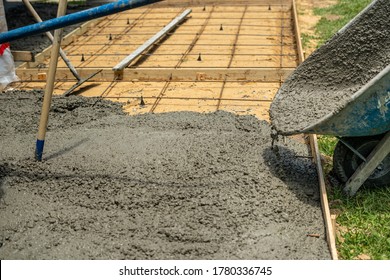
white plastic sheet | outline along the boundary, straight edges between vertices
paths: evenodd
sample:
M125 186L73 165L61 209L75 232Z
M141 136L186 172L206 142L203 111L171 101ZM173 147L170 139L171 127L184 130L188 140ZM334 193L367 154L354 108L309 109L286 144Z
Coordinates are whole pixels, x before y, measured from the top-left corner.
M18 80L18 78L15 73L15 67L13 57L8 44L1 44L0 47L0 90L2 90L10 83Z

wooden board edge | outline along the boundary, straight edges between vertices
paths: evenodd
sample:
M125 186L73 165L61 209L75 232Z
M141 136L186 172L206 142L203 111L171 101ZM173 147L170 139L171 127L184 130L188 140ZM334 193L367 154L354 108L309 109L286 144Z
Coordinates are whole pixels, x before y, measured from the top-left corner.
M120 79L122 81L150 81L161 82L168 81L172 82L179 81L218 81L255 82L279 82L284 80L290 75L293 70L289 69L279 70L281 69L258 69L254 68L240 69L227 69L223 68L219 69L179 69L167 68L145 69L136 69L126 68ZM15 71L22 81L31 81L40 80L41 74L47 72L47 68L41 68L25 69L19 68ZM106 68L93 78L94 81L112 81L115 77L116 73L110 68ZM57 68L57 79L65 80L74 79L68 68ZM99 70L98 68L80 68L77 73L82 77L89 76Z
M12 55L14 59L14 61L32 62L34 62L35 58L32 52L30 51L19 51L11 50Z
M93 26L98 23L106 17L102 17L102 18L95 19L84 23L66 35L62 40L61 46L63 47L68 45L72 42L78 37L84 34L88 29L88 28ZM32 68L36 67L41 63L47 58L50 57L50 53L52 48L52 45L50 45L40 53L35 56L35 61L33 62L27 62L22 64L17 68Z
M335 229L332 222L329 205L325 182L324 173L321 161L320 153L317 140L317 137L314 133L309 135L310 148L314 161L317 170L319 186L321 206L325 224L326 233L326 237L332 260L338 260L337 248L336 247ZM292 5L295 37L296 37L297 46L299 62L301 64L304 60L304 56L302 47L300 30L299 29L298 14L296 6L296 1L292 0Z
M314 133L309 136L311 147L312 154L316 167L318 175L319 186L320 190L320 197L323 215L325 221L327 240L331 255L333 260L338 260L338 257L336 245L335 229L334 229L330 211L325 181L323 168L322 166L320 154L318 146L317 137Z

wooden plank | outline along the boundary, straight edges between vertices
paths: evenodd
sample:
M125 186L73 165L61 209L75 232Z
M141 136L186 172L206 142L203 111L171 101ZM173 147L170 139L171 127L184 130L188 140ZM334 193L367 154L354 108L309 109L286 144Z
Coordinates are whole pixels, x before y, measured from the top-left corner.
M285 80L292 72L293 68L289 69L269 68L247 68L237 69L215 68L182 69L164 68L155 68L133 69L129 68L124 70L123 75L123 81L203 81L222 81L226 76L228 81L246 81L269 82L277 82ZM18 68L16 72L19 77L22 81L30 81L39 80L39 75L46 72L48 68L36 69L26 69ZM92 79L94 81L112 81L114 78L114 72L110 69L106 68ZM57 68L57 79L73 79L73 76L68 68ZM83 77L88 76L97 71L97 68L80 68L78 71L79 75Z
M185 1L181 0L167 0L159 2L152 4L157 7L171 7L194 6L202 6L200 7L206 6L206 8L212 5L225 6L232 7L236 6L249 5L255 5L257 6L262 5L268 10L269 5L274 5L279 7L282 5L286 5L286 6L291 4L291 0L282 0L284 1L278 0L189 0Z
M331 219L333 231L334 236L336 236L336 223L337 215L333 214L331 214Z
M304 56L302 44L301 39L301 35L299 27L298 16L297 8L296 5L295 0L293 0L293 5L292 3L293 11L293 16L294 24L295 28L294 29L297 47L298 50L302 50L300 51L298 51L298 55L299 61L301 64L304 60Z
M319 148L318 147L317 136L314 134L310 134L309 137L311 152L316 166L318 177L321 205L324 219L325 223L327 241L331 256L332 260L337 260L338 258L335 237L333 225L331 217L325 183L323 167L322 166ZM295 0L293 0L292 3L295 37L296 37L298 53L299 63L302 63L304 59L299 28L298 17Z
M122 71L126 67L140 55L146 50L150 48L153 44L160 40L163 37L169 32L174 29L177 25L185 19L185 17L189 15L192 11L191 9L188 9L178 16L162 29L138 48L135 51L125 58L113 68L113 71Z
M338 259L335 238L335 233L334 235L335 230L333 227L329 206L324 176L323 168L321 162L320 154L318 146L317 137L315 134L310 134L309 136L311 147L312 154L316 165L320 190L320 197L325 224L326 228L326 236L332 259L337 260Z
M14 61L33 62L34 62L34 56L32 52L28 51L15 51L13 50L11 51L14 58Z
M101 21L105 19L106 18L100 18L98 19L92 20L85 23L71 32L66 35L62 40L61 45L64 46L68 45L71 43L78 37L85 33L88 29L89 28L94 26L100 22ZM36 67L41 63L50 58L50 54L52 46L51 45L45 49L40 53L35 56L35 61L33 62L27 62L19 66L19 68L32 68Z
M80 79L76 70L69 60L62 48L60 46L59 53L63 61L67 66L72 73L75 78ZM34 17L35 21L39 23L43 21L42 20L29 1L30 0L22 0L25 6L29 11L32 16ZM54 38L51 32L47 31L49 32L45 32L46 36L49 38L52 43L54 42ZM58 68L58 63L57 66Z

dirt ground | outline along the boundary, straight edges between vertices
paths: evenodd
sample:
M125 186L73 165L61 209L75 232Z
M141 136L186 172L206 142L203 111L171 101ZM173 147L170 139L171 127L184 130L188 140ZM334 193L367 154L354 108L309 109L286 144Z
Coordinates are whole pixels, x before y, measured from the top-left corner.
M308 42L304 47L304 53L307 58L317 47L318 41L314 39L315 35L315 26L322 17L314 15L314 8L320 8L327 7L333 5L337 3L337 0L296 0L298 12L300 29L302 34L306 34L313 37Z

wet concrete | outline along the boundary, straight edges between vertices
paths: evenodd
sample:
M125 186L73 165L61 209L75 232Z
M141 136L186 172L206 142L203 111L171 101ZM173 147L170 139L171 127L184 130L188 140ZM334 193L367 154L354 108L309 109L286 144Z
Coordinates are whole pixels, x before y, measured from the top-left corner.
M50 121L48 127L48 131L55 130L59 130L71 127L75 127L110 115L126 115L122 111L122 105L119 103L105 102L104 100L96 98L82 98L75 96L64 97L54 95L51 110ZM43 98L43 91L38 90L34 91L16 90L11 93L0 95L0 115L3 121L0 124L0 136L3 136L15 133L36 133L38 129L40 115Z
M296 156L308 156L307 147L290 139L271 150L270 126L252 116L238 116L225 112L205 114L186 112L124 116L117 104L78 97L69 99L70 106L64 98L54 98L50 117L43 162L39 163L33 160L36 130L42 93L11 92L1 94L0 177L1 190L0 209L0 259L326 259L330 257L325 239L315 167L308 158ZM307 233L319 233L321 238L308 237Z
M379 73L390 63L390 22L388 18L390 7L388 0L378 0L373 7L357 19L352 26L342 33L337 35L316 51L305 61L295 71L282 86L278 92L271 106L270 114L272 123L276 130L282 134L293 134L301 131L305 128L316 123L322 118L345 107L355 93Z

